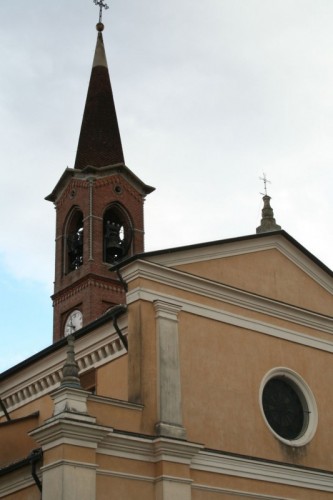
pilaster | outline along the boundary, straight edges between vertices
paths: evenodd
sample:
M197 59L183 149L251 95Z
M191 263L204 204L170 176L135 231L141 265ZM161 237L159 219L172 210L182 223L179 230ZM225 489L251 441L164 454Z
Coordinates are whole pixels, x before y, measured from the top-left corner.
M155 500L192 500L192 495L191 487L192 483L190 470L190 466L193 459L202 448L202 445L185 441L171 439L159 438L153 442L155 458L157 465L158 476L155 483Z
M157 435L181 439L186 439L186 433L182 421L181 388L179 351L178 316L181 309L178 305L161 301L154 301L156 323L157 365L157 388L158 420L156 425Z

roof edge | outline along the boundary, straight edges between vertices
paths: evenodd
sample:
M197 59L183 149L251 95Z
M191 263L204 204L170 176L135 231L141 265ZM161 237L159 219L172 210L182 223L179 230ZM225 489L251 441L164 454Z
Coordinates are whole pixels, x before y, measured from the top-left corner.
M280 230L247 235L219 240L215 240L207 242L191 244L179 247L174 247L137 254L119 262L110 267L110 271L115 271L136 260L141 259L146 259L164 254L202 248L210 246L232 243L255 239L266 238L271 237L275 235L284 237L287 240L331 277L333 277L333 271L295 239L284 230Z
M63 337L63 338L45 348L1 373L0 374L0 382L23 369L28 367L46 356L55 352L67 345L67 337ZM80 338L88 334L93 330L111 321L116 317L119 317L127 311L127 306L121 304L113 307L104 314L92 322L82 328L76 332L73 333L75 340Z
M46 201L56 202L68 182L74 177L79 179L96 178L96 179L116 174L122 175L125 179L127 178L134 186L134 187L144 195L148 195L155 190L155 187L146 184L123 163L119 163L112 165L107 165L103 167L95 167L91 165L88 165L82 169L78 169L67 167L60 178L53 190L49 195L45 197Z

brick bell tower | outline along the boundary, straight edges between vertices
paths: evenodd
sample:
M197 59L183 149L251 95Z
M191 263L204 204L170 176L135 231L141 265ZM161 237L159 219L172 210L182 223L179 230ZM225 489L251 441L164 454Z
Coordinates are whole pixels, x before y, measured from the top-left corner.
M97 25L98 36L79 140L74 168L67 168L52 192L46 199L54 203L56 210L56 247L54 295L52 297L54 309L53 342L92 322L114 305L124 303L125 297L123 288L116 274L109 271L112 264L122 259L144 251L144 227L143 208L145 197L155 189L143 183L125 164L102 35L104 26L100 21Z

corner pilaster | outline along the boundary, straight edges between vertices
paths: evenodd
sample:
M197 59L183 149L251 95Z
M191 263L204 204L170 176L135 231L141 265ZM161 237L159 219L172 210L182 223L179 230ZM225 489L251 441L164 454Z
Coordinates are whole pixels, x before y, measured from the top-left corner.
M72 500L78 498L82 500L96 500L96 451L99 443L112 429L97 425L95 417L91 416L87 413L87 399L89 393L81 389L64 386L54 392L52 396L54 403L54 413L52 417L45 421L43 425L34 430L30 434L43 449L42 486L42 500Z

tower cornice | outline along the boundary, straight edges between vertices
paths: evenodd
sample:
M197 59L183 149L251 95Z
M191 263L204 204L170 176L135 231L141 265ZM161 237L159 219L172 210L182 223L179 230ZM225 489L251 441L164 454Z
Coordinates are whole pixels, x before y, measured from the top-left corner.
M89 165L83 169L75 169L67 167L53 190L49 195L45 197L45 200L55 202L59 199L62 193L72 179L75 179L84 181L88 181L92 179L99 179L110 176L120 175L124 178L143 196L147 195L154 191L156 188L146 184L137 177L125 164L119 163L121 164L110 165L100 168Z

